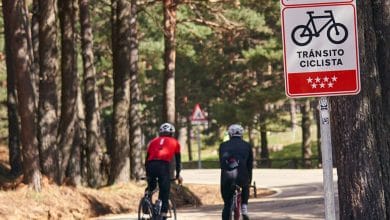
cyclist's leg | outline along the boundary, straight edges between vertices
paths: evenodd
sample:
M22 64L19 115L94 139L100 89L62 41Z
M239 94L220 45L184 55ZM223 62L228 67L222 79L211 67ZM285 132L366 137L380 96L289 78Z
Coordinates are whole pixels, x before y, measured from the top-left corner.
M224 205L222 213L222 220L229 220L231 209L232 204L232 200L235 188L235 176L232 176L231 173L230 173L226 171L222 171L221 176L221 193L224 203Z
M248 208L249 192L249 188L250 188L248 184L247 185L243 185L242 187L241 198L241 210L242 214L244 217L244 219L248 217Z
M242 171L239 176L239 184L241 187L241 211L245 219L246 216L247 218L248 213L248 209L247 209L249 197L249 191L250 187L249 178L247 172Z
M162 202L161 212L161 216L167 216L167 213L169 205L170 182L169 164L170 163L162 163L160 166L160 170L158 182L159 184L159 198Z
M156 176L157 178L156 172L159 168L153 160L152 162L148 162L147 167L146 165L146 169L147 181L148 185L146 190L152 191L156 188L157 184Z

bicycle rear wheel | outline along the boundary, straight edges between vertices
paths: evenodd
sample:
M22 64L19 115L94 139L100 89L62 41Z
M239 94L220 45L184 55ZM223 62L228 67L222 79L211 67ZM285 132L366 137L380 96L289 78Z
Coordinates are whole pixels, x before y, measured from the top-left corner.
M177 220L176 210L176 206L174 202L170 199L169 198L169 203L168 214L167 218L172 218L173 220Z
M232 199L231 207L230 209L229 220L238 220L242 219L241 216L241 195L239 194L235 194Z
M234 207L233 206L234 210L234 220L240 220L241 216L241 194L237 194L239 195L236 195Z
M151 204L150 204L145 197L141 199L138 209L138 220L153 220L153 208Z

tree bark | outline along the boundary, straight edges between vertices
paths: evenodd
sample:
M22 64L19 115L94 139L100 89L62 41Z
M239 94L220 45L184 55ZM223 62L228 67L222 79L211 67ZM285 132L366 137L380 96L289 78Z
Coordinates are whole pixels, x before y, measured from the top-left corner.
M36 138L35 115L34 95L30 73L31 63L31 54L29 50L29 23L27 15L27 9L24 1L3 0L3 11L5 26L8 30L5 31L12 39L12 41L7 41L10 45L10 50L6 51L12 54L7 54L12 64L11 70L14 71L16 82L17 91L19 104L18 109L21 122L21 141L22 145L24 182L32 187L37 191L41 191L41 175L39 167L39 160L38 143Z
M113 45L113 50L117 50L116 60L114 61L117 66L114 69L114 101L113 124L113 142L111 148L111 166L109 183L112 184L123 182L128 182L130 178L130 160L129 131L129 117L130 95L130 24L131 16L130 3L125 0L117 0L117 22L116 26L117 34L116 32L117 41L116 45Z
M174 0L163 0L164 20L164 41L165 45L164 58L165 68L164 72L163 97L163 121L175 124L175 79L176 45L176 6Z
M269 157L269 153L267 137L267 129L266 120L264 116L260 115L259 119L260 121L260 128L261 144L260 148L261 148L260 158L261 160L260 164L263 166L269 167L270 165ZM265 111L264 109L263 111Z
M131 179L139 180L143 174L143 168L142 161L143 163L142 154L142 143L141 139L142 137L141 126L140 113L141 111L139 102L140 96L139 86L138 81L138 45L137 14L137 0L131 0L131 7L130 36L130 74L131 78L130 93L131 96L130 107L130 157Z
M21 151L20 146L20 134L18 110L17 101L17 95L15 77L15 72L12 68L13 64L12 50L11 46L12 42L12 37L9 29L14 27L10 27L8 21L4 23L5 41L6 60L7 72L7 100L8 122L8 136L9 158L9 163L11 167L11 175L19 175L22 171ZM10 6L3 4L3 10L7 10L5 8ZM4 11L4 17L7 16ZM9 19L8 17L3 19Z
M308 99L307 98L301 108L302 118L302 155L303 165L306 169L311 167L311 161L310 159L312 155L311 146L311 133L310 129L311 125L310 108L310 100Z
M97 187L101 185L101 177L99 171L101 161L100 161L99 157L102 153L100 139L101 135L100 122L101 124L98 99L98 92L96 84L96 71L94 65L93 39L93 35L90 18L89 7L89 0L79 0L80 8L81 37L82 45L82 51L84 75L84 96L86 108L86 119L87 139L86 143L88 162L87 168L88 184L92 187Z
M43 174L47 175L50 178L59 181L59 159L57 143L58 118L57 115L58 102L56 80L58 73L58 56L57 33L56 4L56 0L39 0L39 8L40 12L39 23L39 63L40 73L38 111L38 138L40 154L40 161Z
M384 120L383 137L382 146L380 149L380 158L384 190L386 203L385 203L387 219L390 219L390 145L390 92L390 42L390 2L386 0L382 0L378 1L373 1L373 15L374 25L377 41L377 53L379 76L382 89L382 102L383 108L382 112Z
M320 122L320 114L318 108L319 107L315 107L313 112L316 123L316 128L317 146L318 158L319 162L319 166L322 166L322 158L321 141ZM316 98L316 101L315 106L318 106L318 101ZM337 162L335 159L334 162L335 163L337 164ZM334 152L334 147L333 150ZM333 157L336 158L335 156ZM332 154L334 155L336 154Z
M192 143L191 139L192 139L191 135L191 131L192 127L191 122L187 116L186 122L187 132L187 145L189 161L193 161L192 150Z
M75 1L73 0L59 0L59 13L61 32L61 76L62 81L61 88L61 113L58 134L58 145L60 153L60 183L62 183L66 176L66 171L68 167L75 137L77 110L77 96L79 83L78 82L77 67L76 40L75 21L74 19L76 14Z
M386 191L389 169L383 170L383 166L387 166L390 159L388 152L389 147L388 136L385 123L383 99L382 95L383 89L380 84L380 77L378 74L380 67L378 53L380 51L378 43L380 42L375 34L376 32L373 17L378 16L373 9L373 1L357 1L359 38L360 50L360 67L361 77L361 93L355 96L345 97L339 97L332 99L332 138L336 151L338 175L338 184L340 204L340 219L389 219L389 215L386 215L386 208L388 213L389 206L386 203ZM381 7L386 8L385 4L383 1Z
M176 120L175 97L175 79L176 57L176 7L175 0L163 0L164 22L164 64L165 65L163 81L163 122L168 122L175 125ZM170 164L170 173L173 177L175 164L176 162L174 157Z
M296 103L295 99L290 99L290 111L291 125L292 131L295 132L297 128L297 124L296 107Z
M85 118L84 107L80 87L78 87L77 98L77 119L75 123L75 135L74 140L72 146L71 154L68 167L66 173L68 180L67 184L72 184L70 185L78 186L82 184L82 182L86 182L89 180L86 178L85 169L86 169L85 162L87 156L86 153L86 136Z
M33 82L33 86L34 92L35 97L39 97L39 89L38 91L39 85L39 0L33 0L32 4L32 8L31 29L31 35L32 51L33 55L32 68L31 78ZM38 106L38 98L36 98L35 101L36 106Z

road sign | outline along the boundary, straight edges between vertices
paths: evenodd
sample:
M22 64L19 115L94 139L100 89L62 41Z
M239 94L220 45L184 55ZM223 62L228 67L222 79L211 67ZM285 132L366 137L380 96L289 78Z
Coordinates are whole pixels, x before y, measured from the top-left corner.
M321 96L352 95L360 92L360 83L356 13L356 6L355 1L340 1L338 2L352 2L350 3L328 5L302 5L293 7L282 5L282 24L284 55L284 65L286 94L291 97L310 97ZM294 3L295 4L305 2L304 0L281 0L284 2ZM320 3L325 1L312 0L309 2Z
M354 1L352 0L282 0L282 5L287 6L307 5L323 5L328 4L345 3L351 3Z
M197 103L194 108L192 113L191 118L192 123L203 123L207 122L207 119L205 114L200 107L199 103L198 105Z

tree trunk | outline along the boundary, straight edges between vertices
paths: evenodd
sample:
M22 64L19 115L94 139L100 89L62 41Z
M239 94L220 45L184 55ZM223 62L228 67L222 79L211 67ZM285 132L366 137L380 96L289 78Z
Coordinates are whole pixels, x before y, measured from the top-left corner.
M118 51L117 52L116 60L114 61L117 66L114 69L114 101L113 124L113 142L111 148L111 166L109 183L112 184L123 182L128 182L130 178L130 160L129 131L129 117L130 95L130 35L131 7L130 3L125 0L117 0L117 20L116 29L117 31L116 36L117 38L116 45L113 45L113 49Z
M380 150L380 159L382 172L385 197L386 202L385 204L387 215L387 219L390 219L390 146L390 93L390 43L390 2L387 0L382 0L378 1L373 1L373 17L375 30L377 41L377 51L378 67L382 92L382 100L383 108L382 112L384 120L383 136L383 144Z
M60 152L60 182L61 184L66 176L66 172L69 162L75 137L75 123L77 116L77 98L78 86L77 65L77 61L75 32L75 23L74 19L76 14L75 4L74 0L59 0L59 14L61 30L61 75L62 82L61 87L61 114L58 135L58 145Z
M320 128L321 130L320 120L320 116L318 108L315 108L313 113L315 118L316 123L317 143L317 150L318 154L319 166L322 166L322 158L321 141L321 135ZM318 105L318 99L316 99L316 101L315 105ZM335 163L337 164L337 162L335 159L334 162ZM334 147L333 150L331 151L334 151ZM333 155L335 155L334 153ZM335 156L334 158L336 158Z
M290 102L290 112L291 124L291 128L293 132L295 132L297 128L297 124L296 107L296 103L295 99L291 99L289 100Z
M140 94L139 90L138 77L139 72L138 69L138 45L137 14L137 0L131 0L131 16L130 27L131 31L130 48L130 70L131 80L130 93L131 97L130 108L130 144L131 158L130 162L131 172L131 178L139 180L143 174L142 157L142 148L141 135L142 137L141 126L140 113L141 111L139 101Z
M86 152L86 133L84 107L80 87L78 87L77 98L77 119L75 123L75 131L74 140L72 146L71 154L68 167L66 173L68 180L67 184L72 184L70 185L78 186L82 184L82 182L87 182L86 174L85 170L86 166L85 165L85 161L87 156L85 152Z
M27 9L24 1L12 1L3 0L3 13L6 31L4 32L10 35L5 39L14 39L11 41L7 41L10 45L7 56L10 56L8 64L13 64L10 68L15 73L16 84L19 104L18 109L21 122L21 137L23 160L23 166L24 182L32 187L37 191L41 191L41 175L39 167L39 160L38 143L36 137L35 116L34 93L30 73L31 57L28 44L29 40L29 23L27 15Z
M35 97L39 97L39 92L38 87L39 89L39 0L33 0L32 5L32 10L31 29L31 33L32 51L33 55L32 68L31 78L33 82L33 86L34 92ZM38 98L36 98L35 101L36 106L38 106Z
M86 119L87 139L86 143L88 162L88 182L91 187L96 187L102 185L99 171L100 163L99 155L101 155L101 147L100 138L101 134L100 125L100 116L98 98L98 92L96 84L96 73L94 65L93 36L90 20L89 5L89 0L79 0L80 8L81 39L82 43L82 51L84 75L84 87L86 111Z
M267 128L265 118L264 116L260 115L260 127L261 145L261 151L260 155L261 163L260 161L261 166L269 167L270 166L269 153L267 137Z
M360 95L344 97L339 97L332 99L332 140L336 150L340 206L340 219L389 219L388 214L386 217L386 206L389 210L389 206L385 202L387 187L389 169L385 170L381 169L385 166L389 167L389 162L390 158L388 152L389 146L388 137L388 132L385 125L383 98L381 93L382 89L378 72L380 58L378 53L383 45L378 45L379 42L375 35L376 31L373 22L373 16L379 16L373 9L373 1L357 1L359 31L360 55L360 67L361 77L361 90ZM388 3L383 3L382 8L389 8Z
M253 129L250 125L250 127L248 127L248 134L249 142L252 147L253 155L253 167L256 168L257 166L257 159L256 148L254 147L255 145L255 137L253 133Z
M176 120L175 97L175 79L176 57L176 7L175 0L163 0L164 22L164 42L165 46L164 51L164 63L165 67L164 71L163 88L163 122L167 122L175 124ZM170 170L171 176L173 176L175 164L175 159L174 157L170 164Z
M43 173L52 179L59 180L59 158L57 144L58 119L57 114L58 102L56 80L58 72L58 56L57 33L56 4L56 0L39 0L39 8L40 12L39 23L39 63L40 73L38 111L38 140L39 144L41 168Z
M19 175L22 171L22 166L20 144L20 135L18 110L17 101L17 95L15 77L15 71L12 69L13 65L12 49L11 47L12 41L12 37L9 29L14 27L9 27L9 23L8 21L4 23L5 41L6 60L7 72L7 99L8 121L8 136L9 158L9 163L11 167L11 175ZM3 4L3 10L5 10L8 5ZM4 11L4 18L6 15Z
M175 124L175 73L176 51L176 6L173 0L163 0L164 20L164 39L165 47L164 56L165 68L164 72L163 97L163 121Z
M308 99L307 98L301 108L302 118L302 156L303 164L304 168L310 168L311 166L311 161L310 159L312 155L311 146L311 133L310 129L311 125L310 108L310 100Z
M187 145L189 161L193 161L192 150L192 143L191 138L192 140L191 134L192 124L191 126L191 122L187 117L186 121L187 133Z

